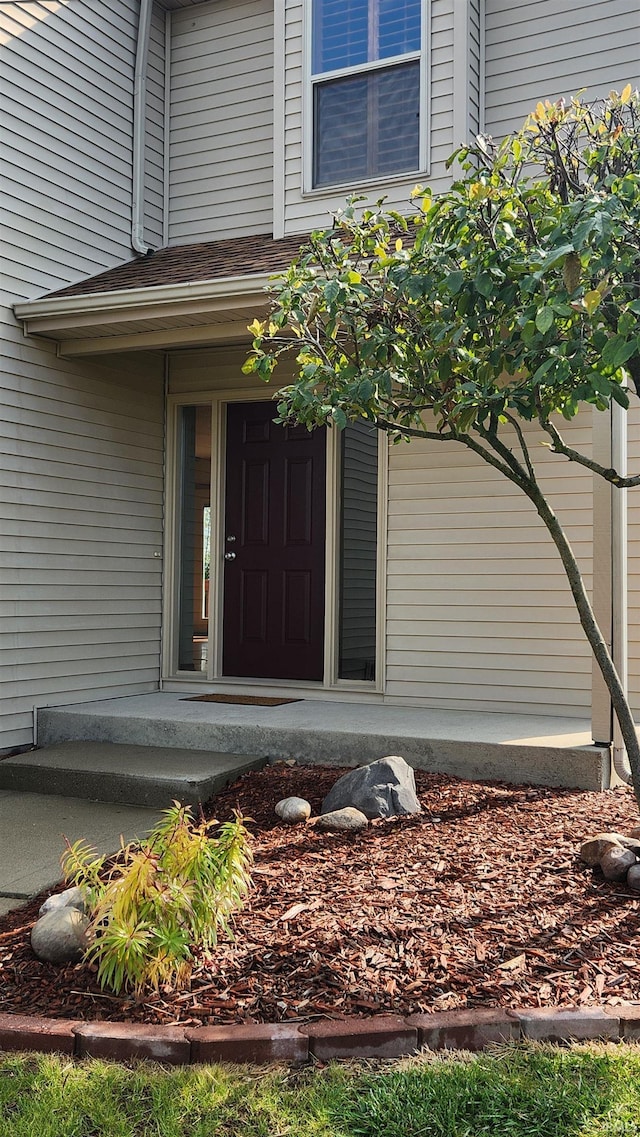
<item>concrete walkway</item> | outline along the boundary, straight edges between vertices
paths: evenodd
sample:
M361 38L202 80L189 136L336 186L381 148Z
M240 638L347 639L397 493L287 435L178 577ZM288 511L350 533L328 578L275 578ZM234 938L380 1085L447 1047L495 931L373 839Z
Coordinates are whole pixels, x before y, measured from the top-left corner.
M54 885L61 879L60 856L64 847L64 835L72 842L83 838L103 853L115 852L119 846L121 833L126 841L143 836L159 817L158 810L124 805L81 800L76 798L7 791L0 791L0 915L24 903L28 898Z

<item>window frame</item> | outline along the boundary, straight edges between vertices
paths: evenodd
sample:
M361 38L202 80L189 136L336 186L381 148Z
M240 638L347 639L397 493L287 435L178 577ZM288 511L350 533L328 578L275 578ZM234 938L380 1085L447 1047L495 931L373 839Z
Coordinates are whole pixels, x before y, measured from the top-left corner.
M302 126L303 160L302 194L306 197L319 197L369 186L394 185L427 177L430 173L430 91L429 72L430 50L430 0L421 0L421 41L420 50L316 74L312 71L313 51L313 0L303 0L303 105ZM419 61L420 79L419 168L392 174L372 176L317 186L313 186L315 149L314 92L316 86L336 80L367 74Z

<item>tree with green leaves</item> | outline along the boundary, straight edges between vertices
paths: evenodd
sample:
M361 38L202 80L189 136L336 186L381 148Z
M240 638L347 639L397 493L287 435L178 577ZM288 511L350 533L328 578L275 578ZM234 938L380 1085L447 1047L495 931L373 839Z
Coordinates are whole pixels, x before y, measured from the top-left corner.
M416 437L466 447L519 488L532 502L558 550L584 630L611 697L627 751L636 796L640 803L640 749L630 706L594 614L571 544L541 487L524 423L538 423L551 450L621 488L640 484L640 475L628 478L567 445L560 427L586 404L605 412L615 403L628 407L628 389L640 383L640 96L629 87L598 102L539 103L520 131L497 146L483 135L451 156L461 173L450 189L435 197L422 186L413 190L413 213L408 217L354 197L335 217L331 231L315 232L287 272L278 278L270 319L252 323L253 349L244 370L270 380L281 355L295 355L297 378L278 392L278 421L342 427L363 417L397 441Z

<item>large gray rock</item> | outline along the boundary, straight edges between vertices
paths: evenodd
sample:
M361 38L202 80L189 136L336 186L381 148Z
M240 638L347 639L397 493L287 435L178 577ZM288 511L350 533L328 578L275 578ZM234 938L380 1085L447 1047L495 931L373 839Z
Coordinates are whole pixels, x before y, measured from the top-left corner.
M39 916L44 916L47 912L62 908L69 907L75 908L84 913L86 908L84 896L80 888L75 886L47 898L39 910Z
M611 847L603 853L600 863L600 866L606 879L614 882L620 882L626 880L628 871L637 863L637 859L632 849L617 847Z
M422 812L416 793L414 771L401 756L389 756L351 770L339 779L322 802L321 815L352 806L370 819L378 817L382 818Z
M31 937L32 949L39 960L55 964L65 964L77 962L81 959L89 943L88 933L89 919L75 907L59 907L48 912L37 921L32 930Z
M369 823L365 815L360 811L352 807L346 807L319 816L316 820L316 827L322 830L333 831L355 831L366 829Z

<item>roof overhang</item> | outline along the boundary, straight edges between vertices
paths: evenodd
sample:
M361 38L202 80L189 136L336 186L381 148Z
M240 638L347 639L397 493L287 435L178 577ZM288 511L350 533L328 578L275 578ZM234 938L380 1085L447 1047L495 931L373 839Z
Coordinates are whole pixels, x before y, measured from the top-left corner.
M67 296L52 296L16 304L13 310L26 335L34 335L57 341L60 356L69 357L128 351L180 348L246 341L250 337L246 326L256 317L262 317L267 313L270 302L268 291L270 276L266 274L247 275Z

